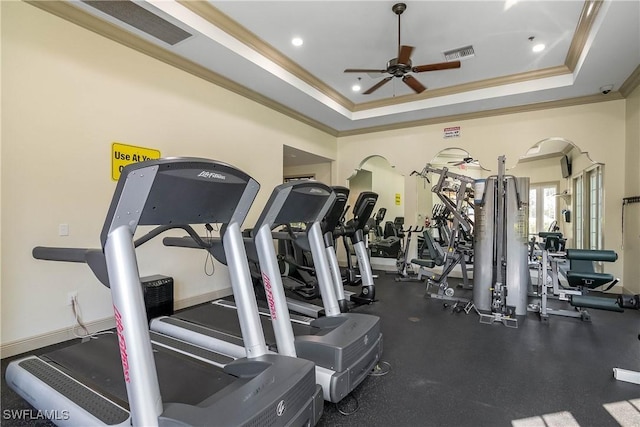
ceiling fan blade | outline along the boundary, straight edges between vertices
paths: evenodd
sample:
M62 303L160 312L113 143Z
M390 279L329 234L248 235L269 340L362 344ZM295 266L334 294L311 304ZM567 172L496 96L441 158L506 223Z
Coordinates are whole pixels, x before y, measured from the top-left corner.
M367 95L372 93L378 89L389 81L393 78L393 76L389 76L380 81L363 93L363 94Z
M424 65L419 65L412 68L412 72L418 72L435 71L440 70L460 68L461 64L460 61L454 61L450 62L437 63Z
M426 88L426 87L422 85L419 81L412 76L410 75L404 75L402 79L405 84L406 84L417 93L420 93L427 89Z
M407 64L410 59L410 57L414 48L413 46L408 46L402 45L404 46L400 46L397 61L400 64Z
M373 69L345 69L344 72L347 73L385 73L386 71L387 70Z

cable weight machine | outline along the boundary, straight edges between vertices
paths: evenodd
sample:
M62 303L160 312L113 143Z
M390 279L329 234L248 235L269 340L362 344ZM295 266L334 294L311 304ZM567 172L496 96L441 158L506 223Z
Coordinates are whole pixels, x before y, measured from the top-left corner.
M498 161L498 174L476 182L475 189L475 234L474 277L473 299L476 309L480 315L480 323L489 324L501 322L508 327L518 328L518 316L523 316L527 314L528 256L528 208L529 178L517 177L505 175L505 156L499 156Z
M464 310L468 313L471 309L470 302L462 298L454 297L455 290L448 283L448 276L456 266L460 265L464 283L468 284L467 269L465 260L466 250L461 242L461 232L469 233L473 230L473 225L467 216L462 213L464 204L467 197L467 193L471 191L476 180L470 177L452 172L445 167L439 169L427 164L421 172L414 171L411 175L418 175L428 180L428 174L432 173L440 175L438 182L430 190L437 195L445 208L453 217L442 266L442 272L439 276L434 274L426 276L426 297L444 300L468 303ZM458 181L459 185L454 189L446 189L447 179ZM448 194L451 190L455 191L455 200L451 199ZM412 260L417 264L423 266L428 266L419 262L427 260ZM438 287L436 292L430 291L431 286Z

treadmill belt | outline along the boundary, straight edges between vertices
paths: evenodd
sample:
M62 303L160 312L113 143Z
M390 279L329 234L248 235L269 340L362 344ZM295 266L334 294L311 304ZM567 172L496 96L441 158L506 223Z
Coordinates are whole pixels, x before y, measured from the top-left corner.
M234 336L241 337L240 325L236 309L224 307L212 303L208 303L181 311L173 315L174 317L223 332ZM276 351L276 341L271 319L267 316L260 315L260 318L265 337L266 343L272 351ZM315 327L298 323L292 322L294 336L309 335L316 335L321 333L320 329Z
M83 383L108 397L116 403L128 409L127 397L119 350L117 335L115 334L101 335L94 339L45 354L42 358L50 361ZM159 379L160 391L164 402L174 402L195 405L201 402L233 382L236 378L225 373L219 368L161 347L154 346L155 361Z

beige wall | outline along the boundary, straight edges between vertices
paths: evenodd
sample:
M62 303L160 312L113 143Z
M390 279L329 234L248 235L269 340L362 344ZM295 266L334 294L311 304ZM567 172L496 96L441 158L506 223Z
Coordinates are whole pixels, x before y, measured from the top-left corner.
M332 166L331 162L323 162L325 163L320 163L308 165L295 166L283 167L283 177L291 177L300 176L313 175L317 181L330 185L332 182Z
M347 185L347 180L364 159L376 154L385 157L405 178L404 217L416 219L416 179L408 176L441 150L452 145L466 150L486 167L495 169L497 156L506 154L509 169L533 144L553 136L570 140L605 166L606 224L607 246L620 252L622 258L612 269L615 274L627 277L625 288L640 292L639 204L628 206L626 228L623 250L620 220L622 197L640 194L640 89L625 100L425 126L338 139L53 16L23 2L0 2L1 36L2 132L0 142L0 190L1 312L3 357L12 343L23 342L69 328L74 322L66 300L68 292L77 291L86 323L112 317L110 295L82 265L36 261L30 255L35 245L95 247L115 183L110 178L111 143L115 141L159 149L166 156L185 155L215 158L235 165L253 175L263 187L246 224L251 225L273 187L282 181L282 145L288 145L335 161L330 184ZM184 302L228 286L223 266L213 277L204 276L204 254L176 249L164 249L156 241L140 251L140 269L142 275L160 273L176 277L176 298ZM461 125L461 136L452 143L442 137L444 127ZM58 224L69 224L70 236L58 236Z
M407 177L414 170L419 170L442 149L452 146L466 150L485 167L497 172L497 158L501 155L506 155L508 172L516 165L520 156L537 143L550 138L564 138L589 154L591 159L605 164L605 232L607 247L618 251L621 260L607 267L612 274L622 277L624 266L624 253L620 223L622 199L626 174L625 164L621 160L619 155L625 151L625 100L616 100L608 102L514 114L435 125L423 126L338 138L338 184L343 183L363 159L373 154L385 157L395 166L397 171ZM405 216L408 221L417 221L415 207L416 179L407 179L405 183ZM443 139L443 129L450 126L461 126L461 136L453 141ZM637 286L631 279L625 286ZM406 156L407 151L413 155Z
M336 138L76 26L23 2L2 2L2 228L3 267L1 273L2 345L70 327L74 322L67 300L69 291L77 291L84 319L88 323L112 316L110 294L83 265L33 260L31 253L33 246L98 247L99 235L115 185L110 176L111 143L117 142L159 149L163 156L191 156L213 158L232 164L247 172L260 182L262 189L247 221L248 227L254 222L274 186L283 181L283 144L330 159L336 155ZM204 275L205 252L163 248L158 239L139 250L141 275L166 274L176 278L176 299L185 300L228 287L225 267L219 266L213 278ZM58 224L69 224L70 236L58 237Z
M637 87L627 100L626 121L626 144L624 165L626 173L624 197L640 196L640 87ZM624 212L625 219L624 224L624 278L628 284L624 287L633 293L640 293L640 203L626 205Z

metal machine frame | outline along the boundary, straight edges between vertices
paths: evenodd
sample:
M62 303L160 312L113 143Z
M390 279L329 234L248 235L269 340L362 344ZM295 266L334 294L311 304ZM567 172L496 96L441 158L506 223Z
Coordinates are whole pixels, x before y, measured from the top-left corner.
M468 270L465 259L465 255L459 248L459 238L460 228L471 233L472 225L466 217L460 211L467 194L467 186L475 183L474 178L452 172L445 167L439 169L427 164L421 172L414 171L411 175L418 175L427 179L427 173L434 173L440 176L439 180L431 189L438 197L453 216L453 222L445 253L445 257L441 275L430 274L421 267L418 273L418 278L426 277L426 297L443 300L468 302L465 298L454 297L455 289L449 286L447 278L457 265L460 265L464 285L469 287ZM449 197L444 194L444 188L447 179L459 180L461 184L456 191L456 202L452 201ZM432 286L437 286L436 292L429 291ZM418 260L412 260L416 265L420 265Z
M336 254L324 244L320 223L333 204L335 196L331 188L321 183L309 181L297 181L279 185L273 191L271 196L252 231L253 238L246 241L259 262L262 284L265 290L268 312L263 311L264 315L269 314L275 335L275 346L271 349L290 356L296 356L313 361L316 365L316 380L322 387L325 400L333 402L340 401L364 380L380 359L382 348L381 320L376 316L358 313L342 313L335 294L333 276L337 272L331 268L326 254ZM291 223L306 223L306 237L312 255L319 287L323 297L325 316L316 319L304 318L289 313L273 243L272 229ZM235 309L233 302L219 301L179 313L173 317L153 319L151 329L191 342L196 342L208 348L230 351L222 334L236 339L234 325L228 324L223 325L209 319L225 316L224 312ZM195 248L210 249L199 245L189 238L165 238L165 244ZM292 319L297 326L295 336L291 323Z
M248 175L224 163L204 159L186 158L171 158L143 162L126 166L117 185L101 235L101 240L107 274L100 277L111 289L119 351L126 392L128 408L124 408L94 387L83 384L92 376L85 374L76 375L58 369L40 358L32 357L15 361L7 367L7 384L38 409L70 409L69 419L59 421L61 425L131 425L140 426L209 424L213 421L226 425L307 425L317 423L322 411L321 390L314 382L313 363L299 359L270 354L266 346L252 285L240 228L259 189L259 184ZM235 376L235 381L202 401L192 403L163 403L154 353L165 348L182 353L184 358L192 357L189 351L172 346L176 341L149 332L133 237L138 225L196 224L205 222L225 224L224 246L247 356L224 365L225 373ZM52 260L78 261L77 253L96 253L83 249L71 249L69 255L54 247ZM83 360L84 342L72 347ZM117 422L104 412L119 411ZM203 353L204 349L190 346L191 351ZM210 369L220 365L212 362ZM196 357L202 362L205 355Z

